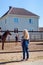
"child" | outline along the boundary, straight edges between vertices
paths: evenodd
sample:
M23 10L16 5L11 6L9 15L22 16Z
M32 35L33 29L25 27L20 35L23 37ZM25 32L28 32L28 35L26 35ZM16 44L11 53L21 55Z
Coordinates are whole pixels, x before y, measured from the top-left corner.
M23 32L22 40L22 44L23 56L23 61L25 59L25 55L26 56L26 60L28 60L29 56L28 50L29 38L29 34L26 28ZM25 54L26 52L26 55Z

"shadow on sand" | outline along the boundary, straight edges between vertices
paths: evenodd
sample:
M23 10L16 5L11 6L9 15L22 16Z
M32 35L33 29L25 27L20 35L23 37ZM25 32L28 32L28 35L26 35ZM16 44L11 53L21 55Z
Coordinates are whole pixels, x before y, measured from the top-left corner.
M43 43L38 43L40 44L35 44L38 45L43 45Z
M22 60L17 60L13 61L9 61L5 62L0 62L0 65L4 65L8 63L20 62L24 61Z
M6 52L2 51L4 52L0 52L0 54L12 53L22 53L22 51L14 51L8 52L4 51ZM43 52L43 49L39 50L29 50L29 52Z

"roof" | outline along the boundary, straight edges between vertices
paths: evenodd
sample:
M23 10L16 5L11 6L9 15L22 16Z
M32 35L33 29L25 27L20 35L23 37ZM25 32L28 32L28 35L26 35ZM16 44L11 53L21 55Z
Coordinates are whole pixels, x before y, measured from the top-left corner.
M2 17L8 14L12 14L21 15L33 16L39 16L23 8L21 8L9 7L9 9Z
M39 31L43 31L43 27L39 27Z

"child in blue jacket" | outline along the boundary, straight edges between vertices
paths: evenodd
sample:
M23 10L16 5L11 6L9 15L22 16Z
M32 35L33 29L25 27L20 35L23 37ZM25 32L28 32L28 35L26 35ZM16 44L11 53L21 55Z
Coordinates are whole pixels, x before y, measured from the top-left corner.
M26 28L23 32L22 40L22 44L23 56L23 61L25 59L25 55L26 56L26 60L28 60L29 56L28 50L29 38L29 34ZM26 52L26 55L25 54Z

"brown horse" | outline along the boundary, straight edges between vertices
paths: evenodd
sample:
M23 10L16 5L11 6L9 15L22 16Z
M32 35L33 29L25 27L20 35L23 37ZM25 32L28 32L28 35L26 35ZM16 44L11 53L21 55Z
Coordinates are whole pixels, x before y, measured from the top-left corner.
M11 34L8 30L6 31L5 32L1 37L2 45L2 51L4 48L4 43L7 37L7 35L11 35Z

